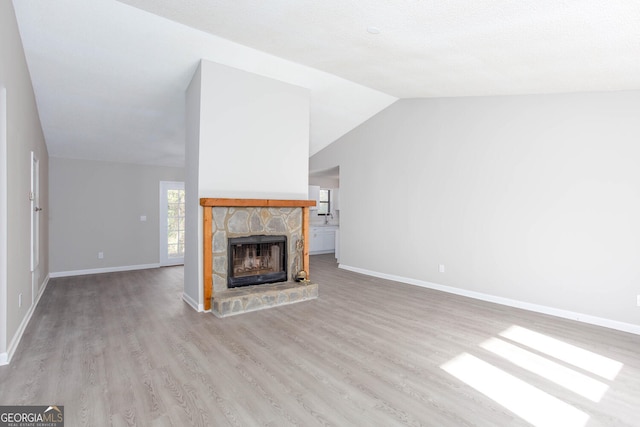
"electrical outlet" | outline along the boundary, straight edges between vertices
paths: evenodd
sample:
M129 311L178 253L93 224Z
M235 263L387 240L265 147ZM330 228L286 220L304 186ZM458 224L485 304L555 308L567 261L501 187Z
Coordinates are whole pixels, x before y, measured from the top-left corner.
M98 252L98 259L102 259L104 258L104 254L101 250L101 252Z
M143 222L147 221L147 216L145 215L141 215L140 217L140 221Z
M20 293L19 296L18 301L18 305L20 309L22 305L22 293Z
M438 266L438 270L440 273L444 273L445 271L445 266L443 264L439 264Z

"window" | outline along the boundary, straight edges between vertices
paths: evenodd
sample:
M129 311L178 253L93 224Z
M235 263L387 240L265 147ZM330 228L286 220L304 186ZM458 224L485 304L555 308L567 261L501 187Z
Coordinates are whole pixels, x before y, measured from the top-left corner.
M160 181L160 264L164 266L184 264L185 239L185 191L183 182L176 182Z
M169 258L184 258L184 241L185 229L184 225L185 219L185 200L184 202L185 192L183 189L174 189L167 192L168 203L167 206L168 252Z
M329 215L331 211L330 208L330 190L326 189L321 189L319 193L319 197L317 215Z

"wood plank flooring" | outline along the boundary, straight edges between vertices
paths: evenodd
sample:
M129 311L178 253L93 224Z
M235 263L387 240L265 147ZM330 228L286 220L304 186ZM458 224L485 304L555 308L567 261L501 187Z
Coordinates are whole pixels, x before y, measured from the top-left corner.
M312 279L320 285L319 299L223 319L194 311L181 300L183 275L182 267L52 279L27 329L11 364L0 368L0 405L65 405L66 426L529 426L640 426L640 336L610 330L339 270L332 255L311 256Z

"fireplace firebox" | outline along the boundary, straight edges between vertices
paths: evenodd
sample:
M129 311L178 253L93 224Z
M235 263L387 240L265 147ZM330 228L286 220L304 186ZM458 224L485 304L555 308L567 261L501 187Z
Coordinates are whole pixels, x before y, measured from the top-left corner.
M274 235L255 235L228 239L228 267L227 288L282 282L287 282L287 237Z

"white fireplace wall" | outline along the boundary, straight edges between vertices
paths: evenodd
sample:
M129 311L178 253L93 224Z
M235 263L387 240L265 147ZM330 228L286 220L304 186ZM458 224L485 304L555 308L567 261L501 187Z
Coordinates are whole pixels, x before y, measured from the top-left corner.
M308 180L309 134L309 93L307 89L202 59L187 91L186 193L187 197L185 276L184 299L199 310L203 308L202 281L202 209L198 204L199 198L206 197L273 199L307 199Z

